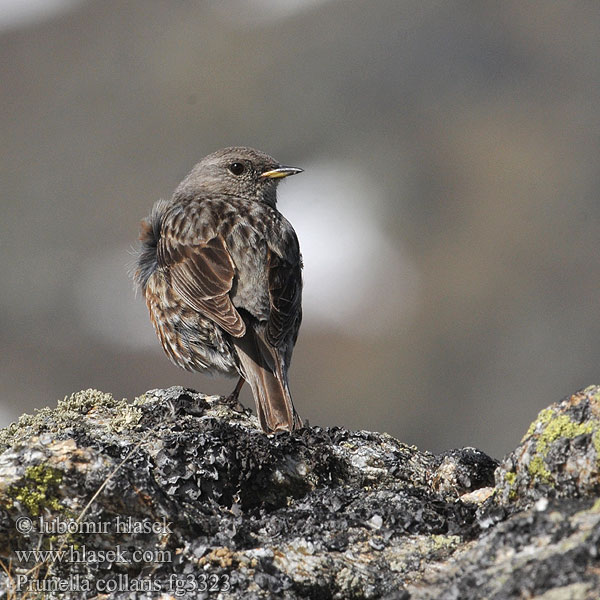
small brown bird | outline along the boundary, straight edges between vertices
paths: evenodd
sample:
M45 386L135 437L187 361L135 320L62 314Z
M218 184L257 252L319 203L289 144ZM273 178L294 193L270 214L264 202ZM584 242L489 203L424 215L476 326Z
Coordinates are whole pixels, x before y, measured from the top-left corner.
M140 253L134 278L144 294L152 322L164 350L173 363L188 370L239 375L239 380L229 399L236 401L245 380L250 384L261 426L266 433L301 428L302 422L294 408L288 385L288 370L301 321L302 261L296 234L291 225L276 208L276 188L281 178L302 172L299 168L284 166L262 152L247 147L234 147L220 150L206 157L196 165L176 189L170 201L157 201L148 219L142 221Z

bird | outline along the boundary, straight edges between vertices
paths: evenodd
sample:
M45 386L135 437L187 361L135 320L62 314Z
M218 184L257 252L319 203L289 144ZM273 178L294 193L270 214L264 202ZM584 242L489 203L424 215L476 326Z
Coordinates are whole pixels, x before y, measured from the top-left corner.
M277 186L283 178L300 173L304 170L284 165L259 150L241 146L221 149L203 158L178 185L169 201L158 200L140 227L140 242L134 279L145 299L153 326L167 356L176 365L187 370L237 376L238 382L227 400L236 404L245 381L249 384L255 401L259 423L264 433L299 430L304 424L294 407L289 387L288 372L302 319L302 258L297 235L290 223L277 209Z

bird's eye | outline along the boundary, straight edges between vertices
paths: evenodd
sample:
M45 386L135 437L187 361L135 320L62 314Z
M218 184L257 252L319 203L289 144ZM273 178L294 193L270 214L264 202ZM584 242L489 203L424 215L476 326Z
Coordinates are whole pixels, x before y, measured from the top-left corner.
M237 176L241 175L245 170L245 166L243 163L239 162L233 162L229 167L230 172Z

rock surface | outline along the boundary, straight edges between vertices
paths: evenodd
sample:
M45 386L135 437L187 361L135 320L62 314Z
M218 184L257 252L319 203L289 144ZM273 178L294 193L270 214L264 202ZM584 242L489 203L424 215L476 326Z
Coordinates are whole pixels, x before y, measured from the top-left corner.
M499 463L478 450L469 447L435 456L405 445L386 434L310 427L293 434L263 435L249 412L182 388L150 391L130 404L94 390L79 393L0 432L0 559L5 572L0 577L0 598L42 597L51 598L285 598L330 599L376 598L401 599L598 599L600 586L600 470L600 388L590 387L542 411L517 449Z

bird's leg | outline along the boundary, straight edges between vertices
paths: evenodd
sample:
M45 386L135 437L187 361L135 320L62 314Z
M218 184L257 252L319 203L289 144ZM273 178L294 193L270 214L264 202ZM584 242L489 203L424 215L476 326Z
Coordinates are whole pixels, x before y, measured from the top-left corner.
M229 405L234 408L241 408L243 411L243 406L239 402L239 395L242 388L245 382L244 378L240 377L233 391L224 399L224 403Z

